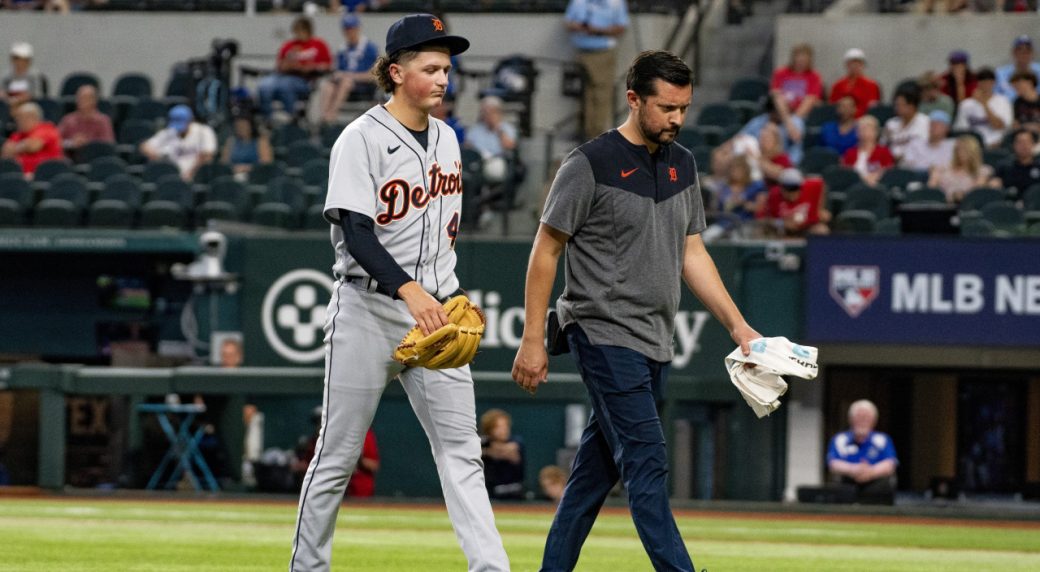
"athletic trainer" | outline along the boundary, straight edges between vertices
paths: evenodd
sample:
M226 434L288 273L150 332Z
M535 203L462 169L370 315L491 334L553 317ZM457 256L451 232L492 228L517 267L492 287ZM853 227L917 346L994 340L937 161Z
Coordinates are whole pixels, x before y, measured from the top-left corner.
M749 341L760 336L746 322L728 294L699 234L706 226L694 159L689 151L673 142L692 102L691 71L681 59L665 51L647 51L638 56L627 73L628 119L620 126L578 147L566 158L553 182L531 253L526 282L526 320L523 339L513 365L513 378L532 394L548 377L547 353L543 343L546 313L560 254L566 255L565 288L556 305L567 342L591 398L592 412L546 542L541 571L569 571L575 567L582 546L609 491L620 478L626 487L635 527L654 568L659 571L694 571L693 564L672 516L666 484L668 469L664 437L654 398L662 395L672 356L672 339L682 280L725 327L746 355Z

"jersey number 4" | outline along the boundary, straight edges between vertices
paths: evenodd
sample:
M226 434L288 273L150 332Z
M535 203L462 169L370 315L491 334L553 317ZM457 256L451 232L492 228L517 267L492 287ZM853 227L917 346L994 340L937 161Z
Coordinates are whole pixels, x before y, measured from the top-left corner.
M454 249L459 230L460 218L460 212L455 211L446 227L446 233L451 241L451 248Z

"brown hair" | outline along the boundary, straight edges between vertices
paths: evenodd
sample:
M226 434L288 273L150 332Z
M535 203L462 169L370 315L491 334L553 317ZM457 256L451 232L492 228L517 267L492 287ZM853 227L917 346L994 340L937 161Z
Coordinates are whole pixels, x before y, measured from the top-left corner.
M417 57L419 50L400 50L391 55L381 55L373 66L371 72L375 79L380 89L385 92L391 94L395 91L397 86L390 74L390 65L395 64L402 65Z
M491 432L495 427L500 419L504 419L511 424L511 417L508 413L501 409L493 408L485 412L480 419L481 433L485 435L490 435Z
M800 53L805 53L809 59L808 69L812 70L814 63L814 51L811 45L807 43L800 43L792 47L790 55L789 67L793 69L796 56Z

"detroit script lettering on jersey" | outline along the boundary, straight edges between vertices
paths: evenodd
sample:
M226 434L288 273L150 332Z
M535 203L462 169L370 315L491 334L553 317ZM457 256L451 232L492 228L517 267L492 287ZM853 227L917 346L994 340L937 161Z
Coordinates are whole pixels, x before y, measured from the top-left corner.
M384 210L376 216L375 221L378 225L384 226L394 221L404 219L411 209L421 210L427 207L430 202L443 196L448 196L462 193L461 162L455 161L455 172L445 173L437 162L433 163L428 172L429 190L425 189L420 185L411 186L405 179L396 178L389 181L380 188L378 196Z

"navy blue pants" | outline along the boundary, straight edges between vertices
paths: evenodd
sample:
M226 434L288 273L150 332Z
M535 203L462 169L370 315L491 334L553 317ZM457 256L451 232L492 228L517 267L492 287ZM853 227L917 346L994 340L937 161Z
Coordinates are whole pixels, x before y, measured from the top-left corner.
M694 568L676 525L670 508L666 483L668 470L664 437L655 399L662 394L669 367L668 363L654 361L634 350L615 346L593 345L578 325L571 325L565 329L570 347L591 399L593 412L585 430L562 498L547 538L541 570L545 572L570 571L576 566L580 551L609 492L620 478L628 491L630 509L636 529L655 570L692 572Z

